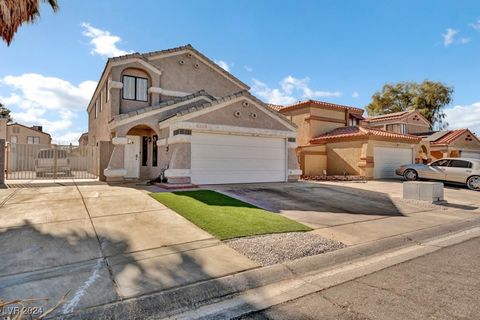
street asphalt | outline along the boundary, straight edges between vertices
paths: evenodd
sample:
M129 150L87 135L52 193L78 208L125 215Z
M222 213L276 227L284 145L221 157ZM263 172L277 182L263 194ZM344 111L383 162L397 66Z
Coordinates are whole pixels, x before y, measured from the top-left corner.
M404 319L467 319L478 320L480 313L480 238L476 238L400 264L337 286L288 302L241 318L250 320L271 319L336 319L342 320L385 319L391 320Z

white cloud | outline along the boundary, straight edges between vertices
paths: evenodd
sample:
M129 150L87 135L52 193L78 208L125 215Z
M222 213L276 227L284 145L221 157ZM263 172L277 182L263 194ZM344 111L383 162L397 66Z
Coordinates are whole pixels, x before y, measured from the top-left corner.
M449 124L449 127L453 129L460 128L468 128L474 132L480 135L480 102L476 102L469 105L457 105L451 108L445 109L446 120Z
M359 94L357 91L355 91L352 93L352 97L355 98L359 98L360 95Z
M460 39L459 42L461 44L466 44L470 42L471 40L471 38L464 37Z
M107 58L112 57L124 55L133 52L120 49L117 45L121 40L120 36L113 35L108 31L99 29L91 26L89 23L83 22L81 25L84 29L82 33L85 36L91 39L90 44L94 47L91 51L92 55L96 54L107 57Z
M232 66L233 68L233 63L231 64L227 63L226 61L220 60L215 60L214 62L222 68L228 72L230 72L231 68Z
M28 125L42 125L45 131L51 134L54 142L64 140L67 134L71 129L80 112L84 112L93 93L97 83L93 81L85 81L77 85L72 84L69 82L60 78L44 76L40 74L31 73L18 76L6 76L0 80L0 84L10 88L12 92L9 97L0 97L1 101L12 110L12 116L15 121Z
M451 28L447 28L446 31L446 33L442 34L444 46L448 46L454 43L455 37L458 33L460 31Z
M247 65L244 66L244 67L247 72L253 72L253 68Z
M475 22L470 24L470 26L474 29L478 31L480 31L480 19Z
M330 97L337 97L341 96L341 92L337 91L332 92L330 91L323 91L311 89L309 85L310 79L309 77L301 78L296 78L290 75L280 81L280 88L271 88L264 83L256 79L253 78L252 93L257 95L269 103L276 104L291 104L303 99L312 99Z

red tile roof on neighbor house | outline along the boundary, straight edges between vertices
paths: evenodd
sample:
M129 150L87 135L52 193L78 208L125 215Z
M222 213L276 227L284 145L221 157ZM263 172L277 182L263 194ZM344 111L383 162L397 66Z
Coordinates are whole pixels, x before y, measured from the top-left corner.
M359 108L348 106L330 103L321 101L313 100L308 100L304 101L300 101L294 104L288 105L286 106L270 104L266 105L273 110L280 112L290 111L292 110L299 109L303 107L311 105L337 110L348 110L354 113L358 113L363 114L364 110Z
M478 140L478 139L474 134L469 131L469 129L457 129L459 130L454 130L450 131L437 140L431 142L432 145L447 145L451 143L465 133L470 133L472 137Z
M332 142L336 140L347 140L350 138L363 138L374 137L387 140L391 140L409 142L419 142L422 138L416 136L385 131L383 130L368 128L353 126L347 127L341 127L327 133L319 136L310 140L310 143L315 144L323 144L328 142Z
M369 123L376 122L381 122L393 120L400 120L406 117L412 113L416 113L422 118L428 122L429 122L423 115L416 110L408 110L410 111L405 111L375 116L367 117L364 121Z

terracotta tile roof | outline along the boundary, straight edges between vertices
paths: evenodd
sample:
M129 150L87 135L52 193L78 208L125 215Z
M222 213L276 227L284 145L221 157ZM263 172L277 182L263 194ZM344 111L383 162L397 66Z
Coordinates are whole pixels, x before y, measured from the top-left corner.
M308 100L304 101L300 101L294 104L283 106L279 105L267 104L267 106L273 110L281 112L289 111L302 108L303 107L311 105L322 107L330 109L341 110L348 110L352 112L357 113L363 114L364 110L359 108L348 106L330 103L321 101L313 100Z
M438 139L434 141L431 141L431 144L436 145L445 145L449 144L455 140L463 134L470 131L467 129L457 129L459 130L455 130L449 131L449 132ZM472 136L474 136L473 133Z
M375 116L367 117L364 121L369 123L376 122L381 122L393 120L400 120L404 118L413 113L416 113L427 122L429 122L425 117L416 110L408 110L410 111L405 111Z
M310 143L315 144L321 144L334 141L335 140L347 140L350 138L361 138L376 137L381 139L390 140L402 141L414 143L420 141L421 137L410 135L390 132L382 130L376 129L353 126L347 127L341 127L333 130L325 134L319 136L310 140Z

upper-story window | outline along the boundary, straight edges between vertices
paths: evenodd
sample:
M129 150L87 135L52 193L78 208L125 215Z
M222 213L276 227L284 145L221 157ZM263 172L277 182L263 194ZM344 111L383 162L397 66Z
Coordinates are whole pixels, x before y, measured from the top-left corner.
M403 123L401 124L400 125L400 129L402 134L406 134L408 133L407 126L407 125Z
M147 92L148 86L148 80L145 78L130 76L125 75L123 78L123 99L131 100L144 101L148 101L148 96Z
M40 144L40 137L36 136L28 136L27 139L27 144Z

